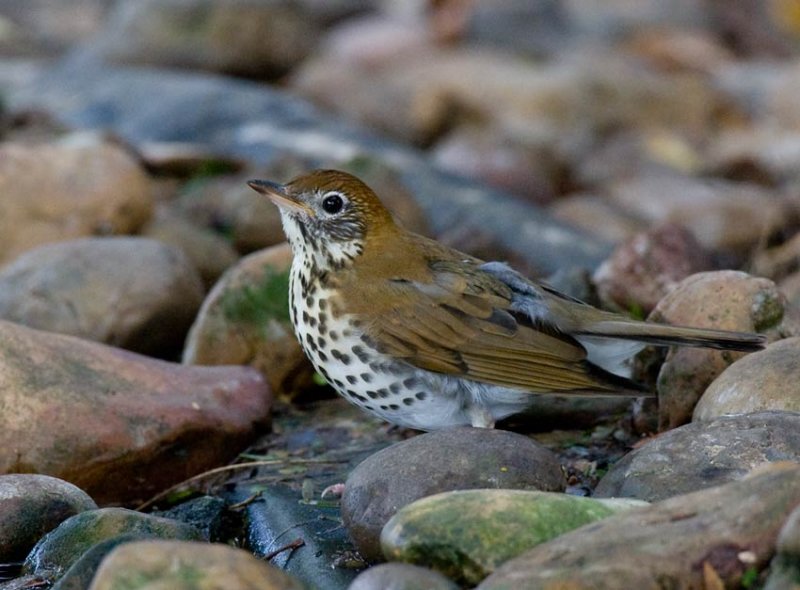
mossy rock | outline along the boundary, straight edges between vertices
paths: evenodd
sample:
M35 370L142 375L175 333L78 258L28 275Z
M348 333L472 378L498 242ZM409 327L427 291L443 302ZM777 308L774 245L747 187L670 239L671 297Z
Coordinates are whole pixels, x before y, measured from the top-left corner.
M484 489L447 492L418 500L401 509L384 527L381 536L381 546L387 560L405 562L432 568L461 583L471 585L477 584L504 562L568 531L634 507L646 506L647 502L624 499L596 499L572 496L560 493L498 489Z

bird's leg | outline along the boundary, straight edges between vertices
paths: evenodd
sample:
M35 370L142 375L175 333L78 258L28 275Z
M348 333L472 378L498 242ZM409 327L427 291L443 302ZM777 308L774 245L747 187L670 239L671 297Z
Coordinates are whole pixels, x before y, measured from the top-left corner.
M493 429L495 425L495 420L488 408L482 405L476 404L471 404L468 410L468 413L472 427Z

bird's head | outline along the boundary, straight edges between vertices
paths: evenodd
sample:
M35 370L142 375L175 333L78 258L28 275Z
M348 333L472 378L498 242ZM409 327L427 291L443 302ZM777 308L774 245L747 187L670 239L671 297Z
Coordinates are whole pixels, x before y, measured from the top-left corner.
M346 266L361 254L368 238L377 236L388 229L394 227L391 215L371 189L356 177L344 172L333 170L318 170L299 176L284 185L262 180L254 180L247 183L256 191L267 196L279 207L285 232L295 254L312 258L317 267L322 270L339 268Z

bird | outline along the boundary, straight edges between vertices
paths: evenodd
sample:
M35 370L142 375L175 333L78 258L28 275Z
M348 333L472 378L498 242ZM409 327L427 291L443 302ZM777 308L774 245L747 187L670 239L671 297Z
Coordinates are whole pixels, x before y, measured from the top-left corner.
M483 260L402 228L369 186L351 174L336 170L314 170L283 184L265 180L251 180L247 184L277 205L292 254L288 296L291 322L301 346L318 373L344 398L375 416L396 425L426 431L459 426L493 428L496 421L526 410L536 394L628 396L646 397L654 394L630 378L629 359L647 344L691 346L751 352L763 348L766 339L760 334L676 326L636 320L592 306L522 275L504 262Z

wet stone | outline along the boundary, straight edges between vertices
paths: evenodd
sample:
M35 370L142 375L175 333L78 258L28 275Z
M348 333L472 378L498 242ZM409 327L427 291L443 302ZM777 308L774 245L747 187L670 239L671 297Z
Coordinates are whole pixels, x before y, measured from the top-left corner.
M360 552L368 561L382 560L379 538L384 525L402 507L420 498L441 492L461 489L500 488L554 491L564 490L565 482L558 459L553 453L527 437L506 431L475 428L457 428L423 434L385 449L371 456L355 468L347 479L342 504L342 516L351 538Z

